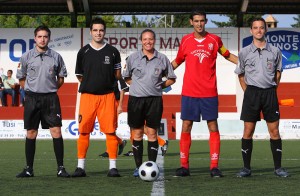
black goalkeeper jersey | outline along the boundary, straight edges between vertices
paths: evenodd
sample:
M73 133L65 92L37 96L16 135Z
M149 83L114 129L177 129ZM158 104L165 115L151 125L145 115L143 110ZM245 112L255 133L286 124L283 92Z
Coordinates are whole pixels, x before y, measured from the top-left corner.
M93 48L89 43L87 45L80 49L77 55L77 59L75 73L76 75L80 75L83 77L79 88L79 92L83 93L87 93L99 95L106 94L110 93L114 91L115 81L116 81L115 76L115 69L121 69L121 59L119 51L114 47L106 43L101 49L97 50Z

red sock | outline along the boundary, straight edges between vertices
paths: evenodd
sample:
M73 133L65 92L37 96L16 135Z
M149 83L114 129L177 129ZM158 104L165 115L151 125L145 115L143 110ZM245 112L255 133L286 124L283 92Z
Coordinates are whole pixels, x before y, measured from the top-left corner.
M181 167L183 167L188 169L189 167L189 154L191 143L191 133L183 133L182 131L180 141L180 157Z
M220 153L220 136L219 131L215 132L210 132L209 147L210 145L210 169L214 168L214 167L218 168L219 157Z

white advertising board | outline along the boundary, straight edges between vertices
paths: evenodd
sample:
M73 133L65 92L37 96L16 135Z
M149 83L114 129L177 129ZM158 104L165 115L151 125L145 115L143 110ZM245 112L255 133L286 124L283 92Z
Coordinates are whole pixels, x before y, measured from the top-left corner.
M220 133L221 139L241 139L243 134L244 125L243 121L239 120L239 114L227 113L219 113L219 117L218 122ZM282 139L300 139L300 120L294 119L285 119L280 121L279 130ZM193 140L205 140L209 139L209 133L206 121L199 122L194 122L193 127L191 132L191 136ZM255 132L253 138L256 139L270 139L269 134L265 120L260 120L262 121L257 122ZM180 139L182 123L182 121L180 118L180 113L176 113L176 139Z

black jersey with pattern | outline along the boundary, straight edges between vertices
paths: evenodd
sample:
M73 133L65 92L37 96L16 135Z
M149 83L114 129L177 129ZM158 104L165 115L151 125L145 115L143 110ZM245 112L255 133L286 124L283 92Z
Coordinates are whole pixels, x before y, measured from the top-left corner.
M79 50L77 55L77 59L75 73L76 75L80 75L83 77L79 88L79 92L83 93L87 93L99 95L106 94L110 93L114 91L115 80L115 69L121 69L121 59L119 51L114 47L108 44L106 44L98 50L94 49L89 43Z

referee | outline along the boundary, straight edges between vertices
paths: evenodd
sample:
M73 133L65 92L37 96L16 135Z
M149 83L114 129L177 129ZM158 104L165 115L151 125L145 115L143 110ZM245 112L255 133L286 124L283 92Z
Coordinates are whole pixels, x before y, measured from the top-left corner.
M27 131L25 146L26 162L27 164L23 171L16 176L17 178L30 177L34 177L33 168L34 158L36 146L36 139L40 122L43 129L50 129L50 132L53 139L53 145L58 167L57 172L57 177L70 177L63 166L64 148L63 140L61 132L62 121L60 104L57 90L64 84L64 79L67 75L67 71L61 55L49 48L48 48L51 32L47 26L39 26L34 31L34 38L36 45L34 48L22 55L17 72L17 78L19 79L21 87L25 90L24 124L24 127Z

